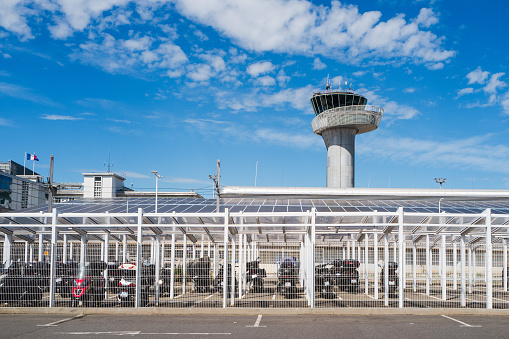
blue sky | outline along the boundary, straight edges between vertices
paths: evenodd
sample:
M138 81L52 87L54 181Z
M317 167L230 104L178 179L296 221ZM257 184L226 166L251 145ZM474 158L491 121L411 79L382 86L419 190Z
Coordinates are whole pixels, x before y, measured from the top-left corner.
M216 172L216 159L221 159L222 185L254 185L256 165L258 161L257 186L326 186L326 150L321 137L313 134L310 124L314 116L308 99L314 91L323 90L328 74L335 84L348 81L373 104L386 109L378 130L356 137L356 187L438 187L433 178L447 177L445 188L509 189L509 48L506 43L508 7L492 1L364 1L350 2L259 0L255 1L213 0L81 0L0 1L0 129L2 144L0 159L23 163L24 152L34 153L41 159L35 169L45 176L49 175L49 154L55 154L55 181L82 182L82 171L103 171L110 152L114 171L126 173L126 184L137 189L154 189L153 169L163 175L159 186L164 190L195 189L210 197L211 182L207 176Z

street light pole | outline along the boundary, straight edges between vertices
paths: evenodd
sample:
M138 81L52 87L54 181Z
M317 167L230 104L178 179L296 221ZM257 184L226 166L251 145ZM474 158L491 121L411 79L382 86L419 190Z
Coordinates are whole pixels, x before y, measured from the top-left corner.
M155 213L159 212L158 211L158 179L163 177L159 175L158 176L158 171L151 171L156 177L156 190L155 207Z

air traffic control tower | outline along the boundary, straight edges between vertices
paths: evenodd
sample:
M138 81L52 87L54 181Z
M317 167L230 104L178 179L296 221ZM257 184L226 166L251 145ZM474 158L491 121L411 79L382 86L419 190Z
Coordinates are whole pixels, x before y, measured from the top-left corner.
M314 133L322 136L327 148L327 187L340 188L354 187L354 173L355 135L365 133L377 129L383 113L383 108L367 105L367 98L348 90L342 91L329 91L329 85L327 85L327 91L322 93L315 93L310 99L316 116L312 122L312 126Z

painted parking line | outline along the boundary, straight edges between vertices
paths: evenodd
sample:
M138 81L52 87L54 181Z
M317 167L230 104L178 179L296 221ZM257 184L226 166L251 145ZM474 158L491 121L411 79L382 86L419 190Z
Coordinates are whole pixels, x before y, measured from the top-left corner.
M38 325L36 326L49 327L56 326L59 324L69 321L81 318L85 316L84 314L82 314L75 316L75 317L63 319L58 321L47 324Z
M479 325L472 325L465 323L461 321L445 315L442 315L442 317L444 317L448 319L452 320L461 324L463 325L460 327L483 327Z
M153 335L151 336L158 335L231 335L231 333L222 333L200 332L190 332L186 333L180 332L155 333L146 332L146 333L139 331L110 331L106 332L61 332L58 334L71 335L95 335L102 336L106 335L119 336L126 336L149 335Z
M248 327L267 327L265 326L260 326L261 318L262 320L262 315L258 315L257 319L254 325L252 326L245 326Z

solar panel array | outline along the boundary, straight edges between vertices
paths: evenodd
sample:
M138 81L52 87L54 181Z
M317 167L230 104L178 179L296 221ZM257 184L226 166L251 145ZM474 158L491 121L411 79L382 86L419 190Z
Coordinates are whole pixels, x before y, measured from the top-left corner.
M339 199L286 199L230 198L228 199L220 199L220 212L227 208L232 212L305 212L310 210L314 207L319 212L368 212L372 211L385 212L394 212L400 207L404 207L405 212L428 213L439 213L439 199L415 200L369 200L357 199L353 200ZM126 198L96 199L84 198L52 205L61 213L103 213L107 211L111 213L125 212L134 214L138 208L143 208L144 212L149 213L155 212L155 198ZM509 200L480 200L460 201L443 199L440 203L440 211L448 213L482 213L486 208L491 208L493 214L509 214ZM177 198L158 198L158 213L207 213L216 212L216 199ZM47 211L47 205L22 210L22 212L32 212Z

